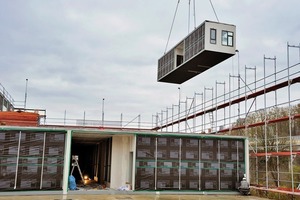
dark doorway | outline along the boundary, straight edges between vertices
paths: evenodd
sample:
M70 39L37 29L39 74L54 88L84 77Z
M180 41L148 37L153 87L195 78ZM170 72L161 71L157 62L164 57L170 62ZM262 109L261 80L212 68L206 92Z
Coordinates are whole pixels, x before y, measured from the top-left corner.
M111 160L111 153L112 139L111 137L107 138L96 139L77 137L75 136L72 140L71 155L78 155L78 163L84 178L87 182L90 180L99 184L107 186L110 182ZM77 184L82 182L81 176L77 167L75 166L72 174L75 178ZM71 171L72 170L73 166L71 166Z

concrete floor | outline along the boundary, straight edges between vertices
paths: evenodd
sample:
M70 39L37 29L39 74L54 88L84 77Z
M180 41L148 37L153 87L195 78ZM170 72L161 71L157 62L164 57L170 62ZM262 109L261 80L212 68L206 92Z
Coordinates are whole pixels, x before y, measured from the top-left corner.
M266 200L266 198L262 198L253 196L229 195L213 195L215 194L207 195L187 195L181 194L183 195L154 195L156 194L138 195L140 194L134 195L131 194L127 195L108 195L104 194L98 195L85 194L63 195L38 195L16 196L12 195L6 196L1 196L1 192L0 195L0 200L94 200L98 199L105 200L221 200L219 199L226 200Z

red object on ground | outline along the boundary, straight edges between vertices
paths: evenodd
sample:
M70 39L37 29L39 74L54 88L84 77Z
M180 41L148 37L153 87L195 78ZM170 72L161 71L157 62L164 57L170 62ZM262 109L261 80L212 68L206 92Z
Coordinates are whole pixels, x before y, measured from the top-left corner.
M38 126L39 122L39 115L38 113L22 112L16 112L6 111L4 112L0 112L0 126Z
M250 156L253 157L258 156L256 157L267 156L285 156L296 155L300 155L300 152L299 151L295 152L292 152L289 151L285 152L273 152L263 153L265 152L257 153L250 153Z

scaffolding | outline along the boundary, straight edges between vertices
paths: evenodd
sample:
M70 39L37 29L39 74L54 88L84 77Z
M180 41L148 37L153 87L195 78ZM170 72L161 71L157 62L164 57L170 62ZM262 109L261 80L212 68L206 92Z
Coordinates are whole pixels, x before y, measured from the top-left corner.
M229 74L228 83L216 81L215 87L204 87L203 92L195 92L192 98L187 97L183 102L180 94L178 103L156 114L156 122L153 126L153 130L165 132L177 130L180 133L200 133L238 135L248 136L249 138L251 185L262 186L267 189L274 189L287 190L293 193L299 189L300 179L300 169L298 166L300 162L300 105L299 90L300 74L300 45L291 45L287 42L287 65L280 69L277 65L277 58L263 56L263 66L259 68L255 66L253 67L244 66L244 77L242 77L239 69L237 74ZM257 78L258 71L262 71L262 78ZM292 49L295 56L292 57ZM239 62L237 67L240 69ZM238 50L236 55L239 56Z
M8 111L13 110L14 107L14 103L15 101L12 97L7 91L1 83L0 84L0 111Z

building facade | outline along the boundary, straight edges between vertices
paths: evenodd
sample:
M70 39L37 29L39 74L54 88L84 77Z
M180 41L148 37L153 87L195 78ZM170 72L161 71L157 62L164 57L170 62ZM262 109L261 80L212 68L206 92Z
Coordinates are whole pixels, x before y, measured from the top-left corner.
M0 191L49 190L58 190L65 194L68 194L68 180L72 167L72 155L77 155L79 165L83 174L96 182L109 188L116 189L125 185L130 185L132 190L150 190L160 191L164 190L183 191L206 191L210 190L227 191L235 191L238 184L245 174L249 174L248 140L244 137L192 134L176 134L127 130L79 129L31 127L16 127L0 126ZM81 180L76 168L73 174L78 184Z

